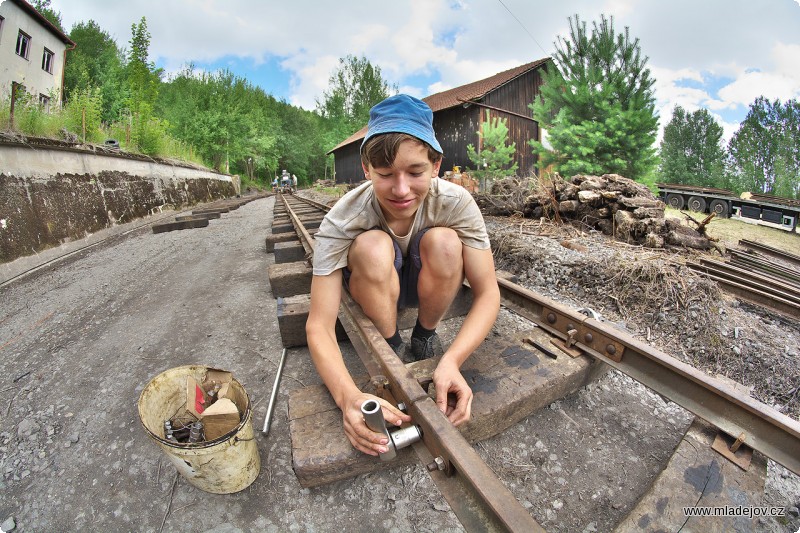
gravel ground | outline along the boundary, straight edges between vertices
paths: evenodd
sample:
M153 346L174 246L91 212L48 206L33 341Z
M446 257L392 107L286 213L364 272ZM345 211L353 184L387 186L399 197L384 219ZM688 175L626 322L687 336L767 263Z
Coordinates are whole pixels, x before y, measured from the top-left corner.
M0 523L20 531L413 531L461 531L461 526L421 466L395 468L309 490L300 488L292 470L285 398L290 390L320 383L305 349L290 349L269 437L256 433L262 462L259 476L249 488L233 495L211 495L193 488L181 478L141 429L135 404L142 387L156 374L182 364L199 363L231 370L251 396L254 425L261 429L280 354L280 336L266 271L273 258L264 253L263 238L270 229L273 198L254 201L200 229L154 235L144 229L82 252L0 288L0 355L5 373L0 385ZM668 459L691 419L689 414L615 371L476 447L521 502L550 531L609 531L623 518ZM586 285L583 297L577 297L573 273L591 269L587 256L610 254L616 249L589 235L577 239L592 251L584 254L561 245L564 235L529 236L534 272L517 268L525 285L573 306L591 304L613 322L640 336L646 335L642 325L618 315ZM760 342L764 346L796 345L797 327L770 318L769 342L750 334L754 322L763 322L761 315L726 303L724 316L730 342ZM770 485L764 496L764 504L796 506L800 500L796 476L770 464ZM503 311L494 331L498 336L527 327L518 317ZM784 523L754 522L755 531L797 531L800 519L792 517ZM342 344L347 363L354 369L359 365L348 344ZM457 321L442 326L445 341L457 329ZM651 336L665 334L652 326ZM740 338L730 337L738 326Z

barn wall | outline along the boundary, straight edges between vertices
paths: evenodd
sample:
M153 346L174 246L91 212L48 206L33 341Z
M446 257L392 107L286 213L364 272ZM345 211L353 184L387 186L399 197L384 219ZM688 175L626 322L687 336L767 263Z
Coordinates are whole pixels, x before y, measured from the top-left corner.
M540 140L540 135L538 123L534 121L532 111L528 106L538 98L542 81L539 68L522 76L498 88L487 95L483 103L492 107L505 110L532 118L528 120L524 118L492 109L490 111L491 116L506 119L506 124L509 130L509 142L516 143L516 155L515 160L518 165L518 175L529 175L535 168L539 159L533 155L529 140Z
M460 166L463 171L469 166L473 166L467 156L466 148L470 143L477 146L479 125L478 109L474 106L465 107L459 106L434 113L434 129L445 156L441 168L440 175L456 166Z
M336 183L358 183L364 179L364 173L361 166L360 151L361 140L340 148L335 153L335 179Z

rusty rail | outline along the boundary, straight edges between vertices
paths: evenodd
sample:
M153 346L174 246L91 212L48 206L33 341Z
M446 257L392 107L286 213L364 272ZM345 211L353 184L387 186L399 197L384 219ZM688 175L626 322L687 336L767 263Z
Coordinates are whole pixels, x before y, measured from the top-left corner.
M793 318L800 318L800 290L795 289L789 284L774 278L761 275L756 272L737 267L727 263L709 260L701 260L700 264L690 262L686 265L691 269L696 271L715 281L725 290L740 298L756 305L768 307L780 313Z

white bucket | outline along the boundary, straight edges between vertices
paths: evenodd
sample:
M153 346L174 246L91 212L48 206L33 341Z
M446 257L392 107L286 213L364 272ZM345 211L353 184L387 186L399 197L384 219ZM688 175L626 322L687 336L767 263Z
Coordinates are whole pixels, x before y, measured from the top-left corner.
M144 387L138 402L140 421L150 437L158 444L181 475L193 486L210 493L225 494L241 491L250 485L256 478L260 470L260 459L252 425L250 401L245 390L237 380L233 379L230 386L236 390L236 396L244 399L246 405L236 405L242 414L240 424L232 431L214 440L190 444L181 444L165 439L164 422L185 409L187 376L191 376L199 383L203 381L208 368L200 365L190 365L170 369L156 376Z

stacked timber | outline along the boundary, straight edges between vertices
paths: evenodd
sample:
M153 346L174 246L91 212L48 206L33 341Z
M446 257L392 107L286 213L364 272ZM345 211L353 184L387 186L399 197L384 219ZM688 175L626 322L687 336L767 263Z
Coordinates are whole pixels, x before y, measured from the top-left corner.
M530 189L524 188L524 194L520 195L518 181L508 179L494 183L489 197L475 198L486 214L509 215L520 212L525 217L539 219L544 218L556 221L575 221L622 241L654 248L661 248L671 245L700 249L709 249L712 245L708 238L689 227L683 225L679 219L665 218L664 213L665 206L647 187L632 180L616 174L606 174L601 176L579 175L566 179L556 174L548 183L541 183ZM511 199L516 195L521 199L517 205L508 202L498 203L497 198Z

